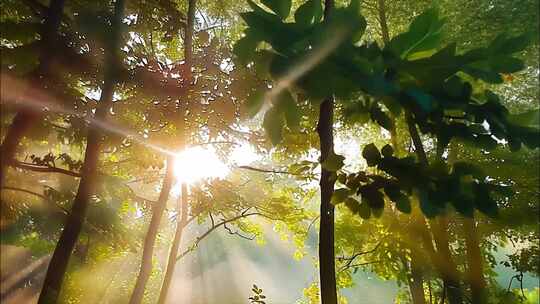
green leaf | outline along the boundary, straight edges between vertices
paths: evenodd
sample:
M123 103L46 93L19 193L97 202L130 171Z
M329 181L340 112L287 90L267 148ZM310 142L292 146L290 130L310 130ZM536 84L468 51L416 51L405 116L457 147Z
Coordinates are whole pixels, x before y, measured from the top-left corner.
M514 124L517 125L524 127L540 127L540 109L536 109L513 115L508 115L508 120Z
M336 172L342 168L344 164L345 157L344 157L340 155L336 154L332 151L328 156L321 164L322 168L328 171Z
M269 8L275 13L283 20L287 18L290 12L291 7L292 3L292 0L261 0L262 3Z
M323 13L323 9L321 4L321 0L308 0L298 8L294 14L296 23L297 23L303 27L307 27L311 25L320 21Z
M262 107L264 103L265 92L259 90L250 93L246 101L245 105L247 109L248 115L251 117L255 116L260 110Z
M411 24L407 32L397 36L390 41L388 48L401 58L408 58L418 52L421 52L437 48L439 44L442 35L441 30L445 20L440 19L437 10L433 9L429 9L415 18Z
M281 111L274 107L271 107L265 114L263 122L263 126L265 130L267 137L269 138L273 145L279 144L282 140L283 135L283 131L284 119Z
M334 205L340 204L340 203L344 202L351 193L349 189L345 188L335 189L332 195L331 202Z
M245 36L238 40L235 44L233 48L233 53L237 58L240 63L244 65L248 63L253 59L256 52L257 47L261 41L255 37L256 36L248 32Z
M368 166L375 166L380 162L381 158L380 152L379 151L376 146L372 143L366 146L365 146L362 152L362 156L366 159Z
M275 105L281 111L284 113L287 125L291 130L295 130L299 128L301 117L301 113L299 108L296 102L291 94L288 90L283 90L278 96Z

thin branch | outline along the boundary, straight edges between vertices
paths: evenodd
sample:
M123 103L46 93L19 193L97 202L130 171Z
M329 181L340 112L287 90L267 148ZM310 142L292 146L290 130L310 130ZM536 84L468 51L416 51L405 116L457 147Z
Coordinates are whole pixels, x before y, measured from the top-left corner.
M212 232L218 228L234 221L251 216L258 215L264 216L263 214L258 212L247 213L243 213L239 215L229 219L225 219L218 223L212 226L205 232L196 238L195 242L187 249L176 258L177 261L184 257L186 255L190 252L197 248L200 242L205 238Z
M298 176L302 176L307 177L306 175L301 174L287 171L270 169L266 169L253 167L251 166L244 165L242 166L238 166L235 168L249 170L259 172L266 173L285 174Z
M52 203L56 207L60 209L67 215L70 213L67 209L51 201L50 200L48 197L42 194L25 189L16 187L5 186L1 188L5 190L17 191L25 193L36 196L44 200L45 201Z
M58 173L67 175L75 177L79 177L82 175L78 172L72 171L65 169L60 168L51 166L42 166L24 162L17 161L13 161L9 164L12 166L26 170L37 172L50 173Z

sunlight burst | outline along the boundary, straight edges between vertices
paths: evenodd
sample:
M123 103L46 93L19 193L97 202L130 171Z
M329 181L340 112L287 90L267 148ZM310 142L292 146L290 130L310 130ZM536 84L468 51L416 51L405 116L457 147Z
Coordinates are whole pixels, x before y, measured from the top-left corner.
M179 182L184 182L190 184L205 178L224 178L229 172L229 168L221 161L213 150L205 149L201 147L191 147L177 154L174 166L174 173Z

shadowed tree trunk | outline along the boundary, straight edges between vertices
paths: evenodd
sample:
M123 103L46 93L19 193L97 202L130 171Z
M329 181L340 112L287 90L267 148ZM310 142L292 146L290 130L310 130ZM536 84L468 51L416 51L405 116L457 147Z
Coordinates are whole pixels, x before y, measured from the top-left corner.
M58 36L58 31L61 21L64 5L64 0L51 0L47 11L41 33L39 66L34 70L30 76L30 84L40 86L50 73L51 64L53 53ZM6 135L2 144L0 154L0 185L4 185L7 167L14 157L21 140L28 131L34 124L42 119L42 113L38 110L33 110L26 108L22 108L15 116L11 124L7 130Z
M423 285L424 279L423 269L420 264L418 248L410 247L411 253L410 269L411 275L409 282L409 286L413 303L414 304L424 304L425 302ZM377 0L378 19L381 29L382 39L385 46L390 42L390 37L387 20L386 12L387 12L385 0ZM394 127L390 132L392 145L395 151L396 156L401 155L401 148L398 141L396 127ZM396 120L393 116L394 125L396 125ZM406 268L408 263L403 263Z
M331 202L331 198L334 190L334 185L335 181L331 178L332 172L322 168L319 182L321 193L320 220L319 245L320 281L321 302L324 304L337 304L336 274L335 269L334 232L334 207ZM320 142L320 163L324 162L334 151L333 134L333 117L334 99L332 95L323 101L320 106L319 118L317 126L317 130ZM333 0L326 0L324 13L325 21L334 5Z
M453 260L449 245L447 230L447 220L442 216L437 223L436 221L431 229L437 248L436 252L429 233L429 229L424 220L418 221L419 227L423 236L423 242L437 271L441 277L448 291L449 304L462 304L462 295L459 280L459 273L456 265ZM425 151L421 139L417 130L411 113L406 113L406 119L410 135L414 144L416 153L420 162L426 166L429 165L426 152Z
M483 274L483 260L480 245L478 232L476 226L476 222L473 217L471 218L465 218L463 224L467 254L468 276L469 285L470 284L472 303L484 304L487 302L486 283Z
M143 252L139 273L129 303L132 304L138 304L142 302L146 285L150 276L152 268L152 262L155 240L156 240L160 224L174 179L174 174L173 170L174 164L174 156L168 156L166 167L166 172L159 198L152 208L152 215L148 230L145 239L144 239Z
M181 196L178 200L177 213L178 214L176 230L169 254L167 266L158 302L158 304L166 303L167 297L174 272L177 259L178 250L180 246L184 229L187 223L188 207L188 192L187 185L183 182L181 189Z
M423 285L424 279L424 274L423 269L419 262L420 260L418 254L414 251L412 252L410 265L411 269L411 279L409 283L410 290L413 304L425 304L425 298Z
M152 262L154 246L162 216L167 202L174 178L173 170L174 166L174 157L169 156L166 165L166 175L164 179L164 183L158 201L153 210L151 222L144 242L143 253L140 270L133 292L130 299L130 304L140 304L143 298L145 289L152 270ZM190 85L192 79L191 71L192 61L192 52L193 30L195 18L195 10L196 0L189 0L188 5L188 17L185 35L184 49L185 65L185 78ZM165 302L174 269L174 263L176 260L176 253L178 249L171 248L171 256L174 252L173 260L169 257L168 267L163 287L159 299L160 303ZM181 133L179 136L179 147L185 146L185 113L186 109L181 107L179 111L177 126ZM178 237L176 247L178 247L181 239L183 227L178 226L173 244L173 248ZM186 197L187 191L184 191L185 184L182 187L182 197ZM187 214L187 204L184 209ZM179 222L178 225L186 225ZM187 215L182 212L182 216Z
M459 273L456 265L453 259L449 244L448 233L448 221L445 216L441 216L432 224L432 230L437 249L445 266L443 271L444 271L443 279L447 288L448 299L450 304L459 304L463 303L463 297L460 282Z
M61 287L73 249L76 244L84 222L90 197L94 193L97 180L97 167L99 159L100 144L102 137L101 131L90 124L88 132L84 163L81 172L81 178L77 194L74 200L70 214L67 218L59 240L56 246L50 263L47 272L39 299L39 304L52 303L57 303ZM124 0L117 0L115 4L112 24L113 38L110 43L106 48L105 59L105 67L106 67L101 97L95 115L95 120L104 120L111 107L114 89L116 82L116 70L118 66L117 52L119 48L121 24L124 6Z

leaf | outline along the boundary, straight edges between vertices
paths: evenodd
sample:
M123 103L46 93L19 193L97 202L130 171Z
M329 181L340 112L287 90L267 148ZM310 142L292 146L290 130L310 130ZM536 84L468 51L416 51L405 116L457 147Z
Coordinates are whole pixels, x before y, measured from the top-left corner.
M350 190L346 188L335 189L332 195L331 202L334 205L336 205L341 203L345 201L350 194Z
M294 15L296 23L297 23L303 27L307 27L311 25L320 21L322 16L323 10L321 3L321 0L308 0L297 9Z
M365 146L362 152L362 156L366 159L368 166L375 166L380 162L381 158L380 152L379 151L376 146L372 143L366 146Z
M508 120L514 124L517 125L524 127L540 127L540 109L536 109L513 115L508 115Z
M261 0L262 3L269 8L279 16L283 20L287 18L290 12L291 7L292 3L292 0Z
M281 111L284 113L287 125L291 130L295 130L299 128L301 117L301 113L299 108L296 102L291 94L288 90L283 90L278 96L275 105Z
M382 127L389 131L393 130L394 128L394 124L391 118L377 106L375 105L371 108L370 115L371 113L371 118L376 122Z
M391 50L398 56L402 58L407 58L418 52L434 49L438 46L441 38L441 30L445 20L439 19L438 12L434 9L429 9L424 12L415 18L409 27L408 31L393 38L390 42L387 47Z
M284 120L281 110L280 112L276 107L271 107L265 114L263 122L263 126L265 130L267 136L270 140L273 145L277 145L282 141Z
M335 172L339 170L344 166L344 162L345 158L341 155L336 154L332 151L328 156L321 164L322 168L328 171L330 171Z
M418 189L418 197L420 205L420 208L422 212L426 217L431 218L435 217L439 212L438 208L434 205L434 203L430 201L428 194L425 190L420 189L419 191Z
M250 62L253 58L257 47L260 42L260 40L255 37L256 36L248 32L245 36L238 40L235 44L233 48L233 53L237 58L241 64L246 64Z
M366 202L372 210L373 209L383 209L384 207L384 197L382 193L375 188L370 185L366 186L364 186L360 187L359 192L361 194L362 200Z
M363 219L369 219L371 216L371 209L367 203L363 202L358 206L357 214Z
M387 144L382 148L381 152L384 157L391 157L393 155L394 151L391 145Z
M248 115L251 117L255 116L261 109L264 103L265 92L259 90L250 93L245 103L245 105L247 109Z

